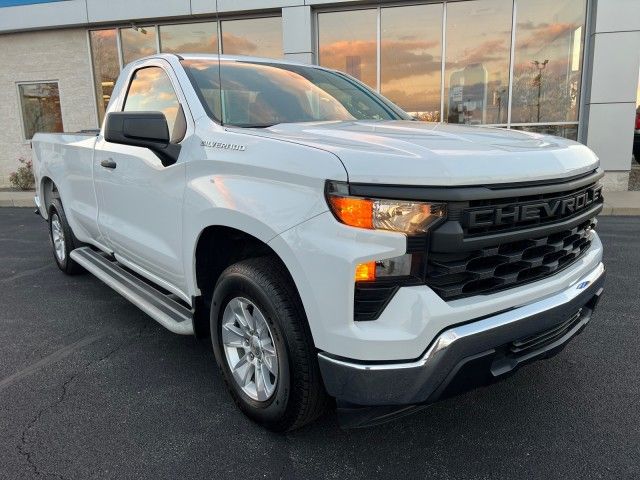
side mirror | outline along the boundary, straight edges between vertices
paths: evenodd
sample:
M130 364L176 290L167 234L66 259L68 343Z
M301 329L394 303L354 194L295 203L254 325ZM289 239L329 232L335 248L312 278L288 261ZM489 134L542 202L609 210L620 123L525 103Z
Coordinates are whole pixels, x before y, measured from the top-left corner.
M106 116L104 137L107 142L147 148L158 156L165 167L176 163L180 150L180 145L170 143L170 138L167 121L164 114L160 112L112 112Z

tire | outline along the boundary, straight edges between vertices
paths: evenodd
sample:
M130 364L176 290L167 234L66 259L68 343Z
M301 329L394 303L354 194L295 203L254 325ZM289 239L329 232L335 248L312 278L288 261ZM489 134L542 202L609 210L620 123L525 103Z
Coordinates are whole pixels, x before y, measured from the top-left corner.
M225 382L237 406L251 419L273 431L282 432L297 429L319 417L325 410L328 398L321 379L315 349L302 305L294 286L283 266L278 260L271 257L261 257L241 261L227 268L218 279L213 295L210 320L212 340L215 357ZM232 372L232 366L242 363L238 358L243 358L248 368L245 372L250 372L249 362L254 362L252 384L248 373L249 383L242 386ZM255 327L254 336L238 335L237 328L242 325L238 318L244 319L249 325L252 320ZM252 352L254 343L261 343L264 350L257 347L255 357ZM233 342L242 341L245 346L237 348ZM271 345L276 355L275 363L270 352ZM257 375L259 371L263 371L262 382ZM241 369L234 369L238 377ZM260 383L264 389L260 397ZM255 339L259 336L264 339L259 342ZM229 318L236 323L231 326ZM268 398L269 387L273 389Z
M82 267L70 258L70 252L81 244L75 237L68 223L61 203L58 198L53 199L49 208L49 237L51 242L54 258L60 270L69 275L75 275L85 271Z

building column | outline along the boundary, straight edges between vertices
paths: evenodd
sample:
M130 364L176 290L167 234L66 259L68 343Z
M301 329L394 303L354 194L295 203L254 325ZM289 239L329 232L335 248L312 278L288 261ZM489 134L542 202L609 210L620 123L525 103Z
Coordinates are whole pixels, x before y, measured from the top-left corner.
M640 71L640 0L593 0L596 2L594 12L595 17L590 39L591 77L587 83L586 118L586 143L599 157L603 168L607 171L604 181L606 190L627 190L632 158L632 149L637 93Z
M314 50L314 37L313 18L312 11L310 6L282 7L283 42L284 59L291 60L312 64L316 62Z

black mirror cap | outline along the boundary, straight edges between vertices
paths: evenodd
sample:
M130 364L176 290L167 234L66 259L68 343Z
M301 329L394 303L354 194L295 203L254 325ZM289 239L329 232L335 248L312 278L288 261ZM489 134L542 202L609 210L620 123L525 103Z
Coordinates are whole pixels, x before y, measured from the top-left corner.
M180 150L180 145L170 143L170 139L166 117L162 112L111 112L106 116L104 137L107 142L147 148L154 152L160 159L165 167L176 163Z

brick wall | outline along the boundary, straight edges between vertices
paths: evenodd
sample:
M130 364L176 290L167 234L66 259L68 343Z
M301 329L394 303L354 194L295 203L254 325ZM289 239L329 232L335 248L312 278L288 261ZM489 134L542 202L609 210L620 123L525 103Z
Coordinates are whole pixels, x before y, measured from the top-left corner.
M31 154L29 142L24 139L17 83L22 82L51 80L58 81L64 131L74 131L97 126L96 112L92 81L87 34L85 29L65 29L0 35L0 187L9 186L9 175L18 165L17 159L22 156L30 158Z

